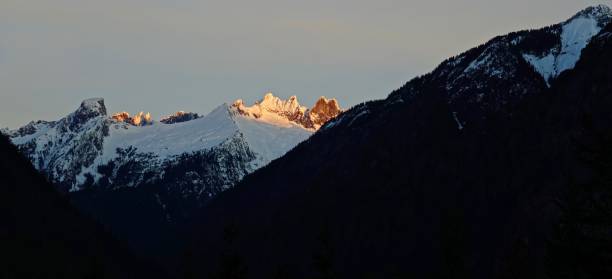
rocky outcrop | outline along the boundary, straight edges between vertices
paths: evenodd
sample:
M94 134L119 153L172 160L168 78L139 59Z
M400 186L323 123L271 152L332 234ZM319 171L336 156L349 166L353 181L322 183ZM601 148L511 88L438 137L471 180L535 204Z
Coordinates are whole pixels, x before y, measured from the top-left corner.
M129 119L131 118L129 113L127 112L121 112L113 114L111 118L119 122L124 122L129 123Z
M131 117L129 113L127 112L122 112L116 113L111 116L112 119L118 122L123 122L136 126L142 126L151 125L153 122L152 118L150 113L143 113L142 111Z
M336 99L329 99L329 100L324 97L320 97L312 108L308 110L302 122L304 126L318 130L324 124L338 116L343 110L340 108Z
M201 117L196 113L190 112L179 111L171 115L165 117L160 120L161 123L167 124L171 124L184 122L189 121L196 119Z

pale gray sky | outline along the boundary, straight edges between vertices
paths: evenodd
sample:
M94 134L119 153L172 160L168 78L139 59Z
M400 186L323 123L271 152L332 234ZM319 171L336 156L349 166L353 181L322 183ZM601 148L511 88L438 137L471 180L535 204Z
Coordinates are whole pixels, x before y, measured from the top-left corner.
M251 103L270 90L283 97L297 95L304 105L310 106L318 96L336 97L344 108L366 100L382 98L415 76L429 71L444 59L484 42L493 36L527 28L534 28L561 22L586 6L603 3L612 6L612 0L355 0L260 0L256 1L210 0L0 0L0 127L16 127L35 119L55 120L73 111L84 98L104 96L109 112L149 110L157 119L178 109L206 113L219 104L239 98Z

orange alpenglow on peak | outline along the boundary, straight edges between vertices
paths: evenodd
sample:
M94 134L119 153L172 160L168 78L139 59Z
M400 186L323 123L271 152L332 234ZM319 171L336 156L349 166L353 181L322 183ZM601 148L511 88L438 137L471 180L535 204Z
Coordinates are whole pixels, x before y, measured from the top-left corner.
M318 129L326 123L334 118L339 115L342 111L336 99L328 99L323 96L321 96L317 101L313 107L309 111L308 115L308 119L312 126Z
M112 115L112 119L113 119L119 122L126 122L130 117L129 113L127 112L120 112Z
M150 112L149 114L147 111L146 115L144 112L140 112L132 117L129 116L131 115L127 112L118 112L120 113L116 113L111 116L112 119L118 122L122 122L130 124L136 126L142 126L151 125L153 122Z
M264 95L262 100L256 102L251 106L246 106L243 100L239 99L232 104L232 108L242 115L262 120L274 118L281 118L310 130L317 130L328 121L339 115L342 111L336 99L327 99L324 97L320 97L312 108L309 109L300 105L297 96L292 96L285 100L279 98L269 92Z

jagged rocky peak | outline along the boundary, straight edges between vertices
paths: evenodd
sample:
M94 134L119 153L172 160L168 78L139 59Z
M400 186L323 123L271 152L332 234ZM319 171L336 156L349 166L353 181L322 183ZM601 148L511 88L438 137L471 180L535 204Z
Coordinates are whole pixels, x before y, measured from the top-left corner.
M256 118L261 118L270 114L274 114L283 116L292 121L304 115L306 108L300 105L296 96L292 96L287 100L283 100L275 96L270 91L264 95L262 100L256 102L253 106L247 107L241 99L235 101L232 106L234 108L243 115Z
M306 108L300 105L296 96L292 96L287 100L283 100L278 97L274 96L271 92L267 92L262 101L259 102L259 107L264 110L271 112L276 112L276 113L292 115L293 114L299 114L305 112Z
M142 126L151 125L153 122L152 118L150 113L145 113L141 111L141 112L137 113L136 115L132 116L127 112L122 112L116 113L111 116L112 119L118 122L122 122L130 124L136 126Z
M292 96L285 100L279 98L269 92L264 95L263 100L257 101L253 106L246 106L241 99L235 101L231 107L241 115L258 119L265 121L276 122L280 119L295 123L307 129L314 130L318 130L323 124L339 115L342 111L335 99L327 99L324 97L320 97L312 108L308 109L300 104L296 96Z
M107 114L107 112L103 98L93 98L84 100L76 111L70 115L67 120L69 124L70 129L78 129L82 125L92 119L100 116L105 117Z
M179 111L171 115L164 117L159 121L162 123L167 124L171 124L189 121L196 119L201 117L196 113L181 111Z
M83 119L89 119L95 117L102 116L106 116L107 112L105 104L103 98L90 98L92 99L87 99L83 101L77 110L74 114L76 118Z

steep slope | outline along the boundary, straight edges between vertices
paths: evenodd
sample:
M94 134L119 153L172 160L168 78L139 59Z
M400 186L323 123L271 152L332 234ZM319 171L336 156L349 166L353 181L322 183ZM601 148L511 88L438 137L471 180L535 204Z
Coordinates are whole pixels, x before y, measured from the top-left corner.
M162 274L157 274L155 269L144 266L142 262L134 259L125 248L103 231L101 226L82 216L63 199L17 150L4 135L0 135L0 248L0 253L3 260L0 278L135 278L139 277L160 278Z
M103 138L108 135L108 126L106 120L106 108L101 98L84 100L76 111L58 121L39 121L31 123L14 131L8 133L12 140L31 161L35 168L42 172L62 191L66 191L72 187L77 176L81 171L81 166L87 166L91 165L103 148Z
M194 236L193 254L199 263L195 269L203 275L223 274L228 269L240 267L251 277L330 278L546 278L547 244L560 213L556 203L571 181L590 180L588 167L577 158L576 142L587 142L599 132L612 130L610 114L606 112L612 103L612 70L608 62L612 55L611 25L594 39L590 28L580 29L577 38L588 38L589 46L574 67L567 59L555 59L568 67L553 77L542 76L524 57L524 53L548 53L564 43L560 31L585 18L595 19L602 26L610 20L610 9L600 6L584 10L565 23L539 30L519 32L496 38L481 46L444 62L433 72L411 81L384 100L365 103L351 109L327 124L315 135L278 160L248 176L233 189L219 196L204 209Z

